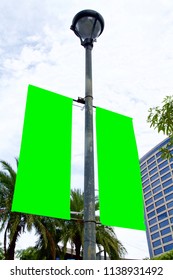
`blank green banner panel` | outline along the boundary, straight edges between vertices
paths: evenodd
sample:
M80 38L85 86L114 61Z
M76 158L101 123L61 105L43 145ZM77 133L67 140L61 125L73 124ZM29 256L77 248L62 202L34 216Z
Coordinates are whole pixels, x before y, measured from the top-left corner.
M142 191L142 187L139 162L137 149L133 127L132 119L128 117L97 107L96 110L96 130L97 146L98 168L99 199L100 203L100 215L101 223L105 225L141 230L145 230L144 217L144 212Z
M28 91L25 114L22 139L20 153L18 170L12 206L12 211L51 217L66 219L70 219L70 189L71 167L71 151L72 129L72 104L73 100L58 94L30 85Z

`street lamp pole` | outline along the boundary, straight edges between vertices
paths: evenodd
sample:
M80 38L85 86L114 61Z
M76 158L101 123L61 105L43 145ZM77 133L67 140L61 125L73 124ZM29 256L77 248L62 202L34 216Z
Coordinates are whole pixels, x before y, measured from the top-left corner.
M85 49L86 55L86 64L85 87L85 143L84 176L84 248L83 257L86 261L86 259L92 260L96 259L96 235L95 212L95 194L94 171L94 156L93 133L93 107L92 84L92 45L86 45Z
M94 152L93 129L93 106L92 83L92 52L93 44L103 31L104 27L104 20L100 14L92 10L85 10L80 12L74 17L71 28L74 32L81 40L81 44L85 49L85 114L85 144L84 167L84 243L83 260L96 260L96 232L95 209L95 195L94 172Z

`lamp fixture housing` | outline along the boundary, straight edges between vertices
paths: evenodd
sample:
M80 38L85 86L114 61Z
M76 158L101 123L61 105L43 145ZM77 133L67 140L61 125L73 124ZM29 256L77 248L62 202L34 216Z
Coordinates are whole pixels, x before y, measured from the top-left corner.
M96 39L100 36L103 31L104 27L104 20L102 16L97 12L93 10L84 10L80 12L76 14L76 15L73 19L71 27L71 30L73 30L75 34L79 37L81 41L81 45L85 47L88 45L93 45L93 42L96 42Z

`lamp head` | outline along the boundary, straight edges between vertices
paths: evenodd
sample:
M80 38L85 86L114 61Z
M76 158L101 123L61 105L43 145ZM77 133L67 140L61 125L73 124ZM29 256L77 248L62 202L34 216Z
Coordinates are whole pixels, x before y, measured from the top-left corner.
M92 45L101 34L104 28L104 20L102 16L97 12L92 10L84 10L80 12L76 14L76 15L73 19L72 23L71 28L74 32L80 39L81 41L81 46L82 44L85 48L88 45Z

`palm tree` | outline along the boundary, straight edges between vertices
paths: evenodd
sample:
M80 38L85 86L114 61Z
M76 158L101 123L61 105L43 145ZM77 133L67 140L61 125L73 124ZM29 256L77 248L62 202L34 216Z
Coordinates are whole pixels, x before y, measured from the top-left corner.
M29 232L34 227L37 235L38 235L43 239L45 248L49 242L51 244L51 248L50 253L52 254L52 258L55 258L55 252L56 244L53 244L51 235L49 231L46 227L46 222L50 224L49 218L42 217L35 215L24 214L22 213L11 212L11 208L14 189L16 178L16 173L9 163L4 161L0 161L3 169L0 173L0 214L0 231L4 231L4 249L5 259L14 259L16 243L21 234L27 229ZM7 234L9 238L9 243L7 247ZM51 221L53 225L54 223L53 218ZM18 166L18 161L16 158L16 162Z
M38 257L38 250L34 247L27 247L29 248L18 250L17 249L16 255L17 259L24 260L36 260L40 259Z
M62 230L63 223L62 225L62 220L51 218L45 217L43 218L42 216L42 223L45 227L45 231L47 235L47 243L45 243L45 240L43 235L39 233L39 239L37 240L35 248L37 249L38 253L38 259L55 260L57 255L61 257L61 259L64 259L65 250L64 246L62 249L58 244L61 240ZM58 229L62 228L61 229L61 230Z
M100 252L101 250L105 251L103 252L108 254L110 259L113 260L117 260L123 258L127 252L125 248L123 247L122 243L118 240L116 235L112 227L106 226L104 226L98 223L96 226L96 242Z
M62 259L64 258L68 242L70 242L73 250L75 247L76 259L81 259L81 251L83 247L83 230L84 226L83 221L84 195L78 188L71 191L71 220L69 221L38 216L21 213L11 212L11 207L16 177L16 173L12 167L6 161L0 161L3 169L0 173L0 231L4 230L4 251L5 259L14 259L16 243L21 234L26 230L30 231L34 227L36 233L39 237L36 247L38 251L39 259L55 259L57 255ZM100 251L103 247L111 259L118 259L124 255L126 251L122 244L117 238L112 228L101 225L97 218L96 233L96 242ZM97 211L99 207L97 200L95 206ZM9 243L7 247L7 240L9 240ZM18 161L16 158L16 162L18 165ZM62 246L59 245L60 241Z
M1 213L0 220L1 224L0 231L5 230L4 233L4 250L5 258L8 259L14 259L14 251L16 242L22 230L21 215L20 213L11 213L11 207L14 188L16 178L16 174L12 167L6 162L5 161L1 161L2 166L4 171L0 171L0 203ZM7 238L7 234L10 233L9 237L10 241L8 248L8 250L6 246Z
M71 191L71 213L72 213L70 221L64 221L61 230L61 240L66 247L68 242L72 243L70 244L75 247L76 259L81 259L81 250L83 247L83 239L84 225L83 220L84 198L84 194L80 189L75 189ZM96 243L99 250L104 250L108 254L110 259L119 259L125 256L126 250L121 243L117 238L115 233L112 227L105 226L101 225L99 221L99 217L96 217L97 222L96 227ZM95 209L98 210L99 208L98 200L96 198Z
M4 252L2 247L1 246L1 242L0 244L0 260L3 260L4 258Z
M63 229L63 233L62 233L64 245L69 241L71 244L72 249L74 245L75 248L76 258L77 259L81 259L81 257L80 252L82 247L83 241L83 215L84 201L84 197L82 192L78 189L75 189L71 191L70 207L71 211L71 220L69 221L65 221Z

